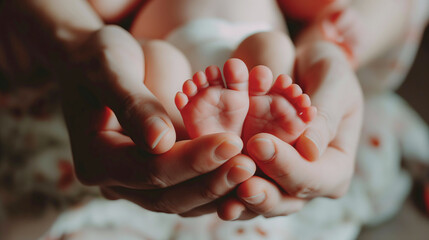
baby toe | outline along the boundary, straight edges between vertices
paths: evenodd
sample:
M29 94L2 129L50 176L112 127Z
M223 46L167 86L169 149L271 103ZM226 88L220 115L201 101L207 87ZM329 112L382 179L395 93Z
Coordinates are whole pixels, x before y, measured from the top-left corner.
M292 82L292 80L288 75L282 74L280 75L279 75L272 87L271 90L273 92L275 92L279 94L283 93L287 88L291 86Z
M189 100L187 96L182 92L178 92L175 97L175 101L176 107L180 110L182 110L187 104Z
M195 83L191 80L187 80L183 85L182 90L184 94L186 94L187 97L190 98L196 95L198 91L198 89Z
M239 59L233 58L227 61L224 66L224 70L225 82L228 89L230 89L240 91L247 91L248 87L249 75L247 67L243 61Z
M206 88L210 85L209 84L207 80L207 78L204 72L200 71L196 73L195 73L193 77L193 81L199 90Z
M294 99L303 94L302 90L300 86L296 84L293 84L289 86L289 87L285 89L283 93L284 93L285 97L291 100Z
M249 78L249 93L251 96L266 95L269 90L272 84L273 79L273 75L271 71L268 67L260 65L255 67L250 71Z
M219 68L219 67L212 65L214 66L211 66L207 67L205 71L207 78L208 81L211 86L223 86L223 82L221 72Z

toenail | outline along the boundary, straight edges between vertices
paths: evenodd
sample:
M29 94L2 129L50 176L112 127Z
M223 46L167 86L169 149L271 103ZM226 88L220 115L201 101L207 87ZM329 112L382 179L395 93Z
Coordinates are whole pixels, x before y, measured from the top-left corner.
M227 181L229 186L232 187L242 182L247 178L248 178L254 174L254 171L245 166L240 165L236 165L230 169L227 175Z
M168 133L169 129L168 125L162 119L158 117L153 117L147 120L147 125L150 130L151 128L151 132L160 132L156 138L154 139L152 143L147 143L150 145L151 149L155 149L164 136Z
M225 161L235 156L241 152L243 146L242 142L228 140L219 145L215 151L215 156L217 160L221 161Z
M244 201L252 205L256 205L260 204L265 200L266 196L267 195L263 192L261 193L250 197L244 198L242 198Z
M275 147L272 141L268 139L262 138L258 138L252 141L252 145L257 146L249 149L248 150L251 154L256 160L265 162L268 161L272 160L274 157L276 152ZM253 145L256 144L258 145Z

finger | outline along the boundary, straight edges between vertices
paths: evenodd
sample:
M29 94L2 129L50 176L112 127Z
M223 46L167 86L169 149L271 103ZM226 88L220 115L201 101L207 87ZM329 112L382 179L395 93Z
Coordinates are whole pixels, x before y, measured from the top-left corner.
M217 206L216 201L209 203L195 208L189 211L179 214L182 217L196 217L205 215L209 214L214 213L217 211Z
M246 219L250 219L258 216L258 214L251 212L247 210L245 205L235 196L230 196L221 201L217 209L218 217L225 221L230 221L239 220L240 216L242 218L246 217Z
M337 131L337 129L340 119L338 112L332 115L332 111L326 110L322 110L319 108L317 108L318 111L316 116L304 132L298 139L295 145L300 154L310 161L316 161L327 148L330 141L331 142Z
M153 94L147 89L143 83L144 77L144 63L143 54L140 46L126 31L114 26L104 27L104 28L92 35L80 50L80 54L76 57L75 61L78 62L78 66L85 74L82 78L86 80L83 84L93 92L102 104L109 106L115 113L126 132L133 139L136 144L153 153L163 153L169 150L175 142L176 138L174 128L165 110Z
M256 162L258 166L266 175L272 179L284 190L291 196L302 198L311 198L321 196L336 198L342 196L347 189L353 173L354 161L354 155L350 152L344 152L343 148L329 147L318 161L310 162L303 158L294 147L269 134L257 134L248 143L249 154ZM341 136L346 136L351 131L347 131Z
M337 133L339 125L343 118L356 108L355 105L359 105L361 97L359 94L360 87L351 67L347 62L347 58L338 47L329 43L319 43L309 48L299 51L298 60L297 77L301 85L309 95L312 101L313 105L317 108L318 112L314 120L309 124L308 128L297 141L295 146L300 153L308 160L313 161L319 158L326 149ZM350 92L348 89L354 89Z
M136 190L117 187L108 188L118 196L134 202L147 209L158 212L177 213L185 213L197 207L205 205L218 199L232 191L238 184L250 178L254 174L256 167L251 159L243 155L240 155L235 157L215 171L206 175L163 190L147 191Z
M241 184L237 189L237 196L245 205L250 211L266 217L286 216L296 212L302 209L306 201L305 200L289 196L275 184L268 180L255 176Z
M79 145L79 151L75 154L79 161L75 161L75 167L77 175L82 182L89 185L95 185L120 186L129 188L144 189L165 188L204 174L217 168L227 161L241 152L242 146L241 140L236 136L232 134L220 134L205 136L189 141L183 141L176 143L170 151L161 155L153 155L142 152L135 145L128 137L115 131L105 131L99 133L89 142L87 146Z

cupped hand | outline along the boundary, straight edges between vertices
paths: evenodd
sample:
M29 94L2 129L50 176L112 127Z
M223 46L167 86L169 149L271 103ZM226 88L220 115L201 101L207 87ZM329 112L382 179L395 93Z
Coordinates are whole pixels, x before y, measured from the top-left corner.
M300 46L297 53L297 59L296 78L299 83L311 97L313 105L318 108L318 114L294 146L286 143L272 135L262 133L254 136L247 144L248 153L266 176L262 177L254 176L240 185L237 190L237 198L229 198L219 205L218 212L219 216L225 220L242 219L247 219L262 215L266 217L271 217L291 214L303 208L308 200L317 197L339 198L346 193L353 175L356 150L361 127L362 110L363 106L360 87L352 68L349 64L345 55L337 46L328 42L317 42L310 45Z
M252 160L239 155L243 145L240 138L229 134L210 135L193 140L176 142L174 126L163 107L143 83L144 75L144 57L140 45L124 30L116 26L105 26L85 1L51 0L33 1L21 0L4 3L10 15L1 15L14 23L14 28L8 28L8 32L15 33L2 38L0 55L2 60L16 60L16 64L2 62L1 66L12 80L19 69L20 59L9 58L16 55L18 49L31 59L39 60L43 67L57 79L61 88L64 114L71 142L76 175L84 184L99 186L106 197L113 199L120 198L128 199L147 209L164 212L184 213L217 199L226 194L240 183L252 176L256 168ZM25 27L32 25L31 30L25 31ZM18 39L16 47L14 39Z

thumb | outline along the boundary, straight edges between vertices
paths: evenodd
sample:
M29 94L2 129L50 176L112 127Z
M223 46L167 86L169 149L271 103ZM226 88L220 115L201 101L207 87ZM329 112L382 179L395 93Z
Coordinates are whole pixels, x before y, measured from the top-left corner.
M85 73L83 85L89 88L100 102L112 109L125 131L133 140L138 145L153 153L162 153L168 151L173 145L176 139L174 127L164 108L156 98L146 87L143 82L144 78L144 62L143 53L139 45L127 31L115 26L108 26L103 28L91 36L87 42L82 46L80 54L77 59L78 63Z
M310 161L314 161L318 159L321 155L327 148L329 144L333 139L336 135L340 120L337 116L330 113L322 111L318 108L318 114L315 119L311 122L309 126L306 130L298 139L295 145L298 152L305 158Z

